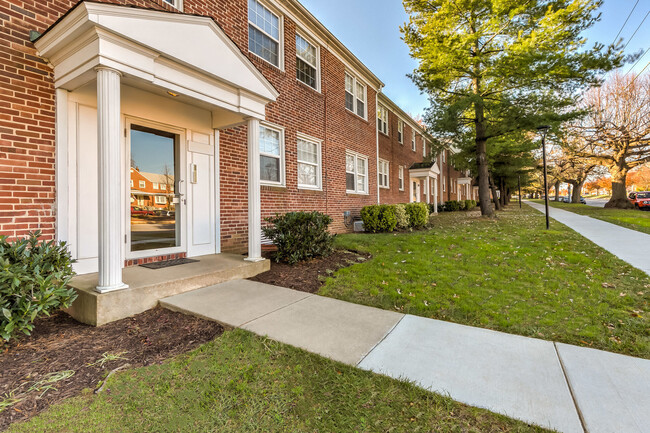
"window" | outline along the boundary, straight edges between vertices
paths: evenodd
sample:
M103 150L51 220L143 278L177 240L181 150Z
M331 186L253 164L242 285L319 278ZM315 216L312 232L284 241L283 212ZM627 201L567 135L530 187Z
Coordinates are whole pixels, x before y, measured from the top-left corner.
M130 187L133 188L134 186L134 182L132 178L130 181Z
M155 183L154 181L153 185L153 189L156 190L160 189L159 188L159 183Z
M423 157L427 158L425 157L427 156L426 151L426 141L423 136L422 139L423 146L422 144L423 152Z
M167 198L164 196L155 196L155 200L154 198L155 204L166 205L167 203Z
M389 162L380 158L378 168L378 176L379 186L383 188L389 188Z
M356 193L367 194L368 190L367 174L368 170L367 157L351 152L346 152L346 189L348 193Z
M318 63L319 65L318 53L318 49L304 38L297 34L296 35L296 48L297 62L296 66L297 70L297 79L302 82L319 91Z
M404 168L405 167L401 166L399 168L399 189L400 191L404 191Z
M268 126L260 126L260 178L262 183L274 185L284 185L284 139L282 130Z
M249 51L255 54L277 67L280 67L280 34L281 22L280 18L263 5L257 0L248 0L249 30Z
M347 73L345 75L345 105L347 109L355 113L359 116L365 119L366 117L366 86L361 83L354 77Z
M416 133L414 129L412 129L411 144L412 151L416 152Z
M163 0L163 2L168 4L174 7L179 10L182 10L182 0Z
M398 119L398 142L403 144L404 134L404 122L400 119Z
M443 150L442 153L442 162L445 163L446 163L446 150Z
M140 180L139 183L139 188L144 189L146 186L146 182L142 180Z
M444 175L442 177L442 188L443 192L446 191L446 179Z
M321 189L321 174L322 170L321 165L321 142L307 137L299 135L297 142L298 179L298 185L300 188Z
M387 135L388 135L388 110L384 107L382 105L378 105L378 130L383 133Z

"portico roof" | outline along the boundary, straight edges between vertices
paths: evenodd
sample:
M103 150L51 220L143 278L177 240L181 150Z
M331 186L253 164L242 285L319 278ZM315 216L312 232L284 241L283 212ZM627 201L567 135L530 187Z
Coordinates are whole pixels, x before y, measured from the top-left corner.
M436 162L423 162L419 163L415 163L409 167L409 175L414 178L421 177L429 177L427 176L435 177L440 174L440 170Z
M96 78L95 68L99 66L112 68L122 73L124 84L148 85L201 102L212 108L222 109L234 114L263 119L266 104L277 99L279 93L211 18L198 16L84 1L76 6L38 38L35 45L41 56L47 59L54 67L55 87L73 91Z

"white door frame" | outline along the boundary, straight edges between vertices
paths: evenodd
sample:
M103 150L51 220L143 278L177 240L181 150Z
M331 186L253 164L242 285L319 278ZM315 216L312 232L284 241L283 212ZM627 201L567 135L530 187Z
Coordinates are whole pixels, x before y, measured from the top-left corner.
M124 238L124 256L127 260L187 252L187 235L188 231L187 208L185 200L187 190L186 173L187 159L186 140L187 130L166 124L132 116L123 116L123 123L125 130L123 148L124 159L123 163L127 168L124 175L123 206L124 224L123 228ZM175 179L175 184L179 185L179 191L175 190L175 194L184 194L179 201L180 212L180 246L175 247L138 251L131 251L130 208L130 171L131 149L130 132L132 124L151 128L177 135L179 148L179 172L180 178L178 183Z
M414 178L410 177L409 179L410 191L410 202L421 202L421 190L420 179L418 178ZM413 197L414 193L413 189L413 185L414 181L416 183L416 187L415 191L416 195L416 199L414 201Z

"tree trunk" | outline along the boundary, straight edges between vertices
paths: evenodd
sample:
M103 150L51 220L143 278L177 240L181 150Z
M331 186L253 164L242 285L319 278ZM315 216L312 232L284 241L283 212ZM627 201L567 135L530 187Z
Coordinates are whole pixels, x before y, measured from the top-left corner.
M495 207L496 210L499 211L501 210L501 206L499 198L496 187L493 181L489 178L488 177L489 183L489 185L492 193L492 197Z
M618 165L609 168L612 180L612 195L609 201L605 204L605 208L633 209L634 207L628 198L626 188L626 179L629 168Z
M554 185L555 191L555 196L554 201L558 202L559 200L559 190L561 182L558 180L556 180Z
M571 203L580 203L580 200L582 189L586 180L586 178L579 181L574 182L572 183L573 187L573 189L571 197Z

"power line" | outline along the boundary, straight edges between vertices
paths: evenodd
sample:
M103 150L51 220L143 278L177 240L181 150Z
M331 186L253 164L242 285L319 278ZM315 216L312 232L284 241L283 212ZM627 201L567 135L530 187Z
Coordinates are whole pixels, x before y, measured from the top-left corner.
M646 14L645 16L630 38L628 40L623 49L624 52L625 50L638 31L639 30L641 26L650 14L650 9Z
M639 0L637 0L635 4L629 14L625 21L618 32L612 43L612 45L614 44L620 35L622 31L626 25L628 21L635 9L639 2Z
M630 73L636 66L645 56L650 50L650 46L643 54L643 55L639 57L632 67L624 74L624 76Z

